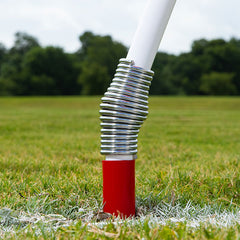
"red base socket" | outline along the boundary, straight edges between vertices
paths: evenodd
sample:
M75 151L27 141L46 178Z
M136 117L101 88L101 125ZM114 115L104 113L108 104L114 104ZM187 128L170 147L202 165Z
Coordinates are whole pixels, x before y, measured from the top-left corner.
M135 160L129 160L113 161L106 160L102 161L103 173L103 203L104 207L103 211L109 213L113 215L118 216L125 218L126 217L135 216Z

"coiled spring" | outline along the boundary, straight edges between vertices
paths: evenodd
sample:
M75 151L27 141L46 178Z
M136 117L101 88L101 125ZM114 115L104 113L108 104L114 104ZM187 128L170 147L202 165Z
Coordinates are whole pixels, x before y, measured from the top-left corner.
M143 69L135 66L133 61L125 59L120 59L117 69L111 84L102 98L102 103L100 104L101 124L101 154L107 155L111 154L124 155L122 154L131 155L135 155L137 152L137 139L140 127L148 114L148 95L153 75L153 71Z

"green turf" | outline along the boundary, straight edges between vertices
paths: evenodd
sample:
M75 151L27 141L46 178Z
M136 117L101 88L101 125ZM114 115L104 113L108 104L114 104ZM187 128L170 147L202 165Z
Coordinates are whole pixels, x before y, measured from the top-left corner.
M60 214L71 220L79 220L79 214L76 209L86 205L93 209L101 205L102 189L101 160L105 159L100 154L100 129L99 112L100 97L73 97L37 98L0 98L0 209L9 208L17 213L22 212L48 214ZM240 98L184 97L151 97L149 101L149 116L140 131L138 149L138 158L136 162L136 191L137 207L150 211L155 206L163 202L185 206L189 200L195 205L202 206L208 204L235 211L240 208ZM194 232L183 224L171 224L148 229L147 224L137 224L133 227L123 225L114 226L111 222L102 230L88 227L84 221L80 220L77 224L67 228L60 228L56 231L47 231L44 227L37 236L30 224L25 231L21 231L21 226L17 226L20 233L7 235L8 237L57 239L72 238L126 238L127 236L131 239L146 238L154 239L163 238L173 239L190 238L210 238L221 239L221 235L232 239L238 239L240 235L240 225L234 226L228 229L222 229L207 227L202 227Z

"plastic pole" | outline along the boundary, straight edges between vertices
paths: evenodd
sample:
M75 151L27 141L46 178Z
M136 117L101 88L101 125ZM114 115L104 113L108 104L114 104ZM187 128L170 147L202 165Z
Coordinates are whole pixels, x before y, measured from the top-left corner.
M151 69L151 67L158 49L161 41L169 19L176 1L177 0L149 0L146 7L142 17L140 21L135 34L130 48L126 59L134 60L136 66L141 67L147 70Z
M135 160L136 156L130 155L108 155L104 161L102 161L103 173L103 197L104 211L112 214L116 216L126 217L135 216ZM172 11L175 4L176 0L148 0L148 2L135 34L126 59L133 60L136 66L149 70L151 67L156 54L165 29Z

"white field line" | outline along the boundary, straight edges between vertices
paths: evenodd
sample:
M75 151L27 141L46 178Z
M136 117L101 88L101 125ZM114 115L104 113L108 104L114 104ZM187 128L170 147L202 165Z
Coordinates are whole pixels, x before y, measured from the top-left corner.
M240 224L240 207L234 211L224 210L219 207L213 207L209 205L205 205L202 209L200 206L193 206L189 200L185 207L181 207L180 204L173 206L171 204L163 203L159 205L154 207L150 211L142 210L143 212L138 219L129 219L127 220L129 224L143 224L146 220L150 228L155 227L159 225L168 225L171 223L184 223L193 230L198 228L201 226L210 226L222 228L228 228L237 224ZM101 228L108 223L103 221L101 222L92 223L92 224ZM114 221L118 224L125 221L118 219Z
M189 201L184 208L178 204L174 206L164 203L155 207L149 217L143 216L139 219L144 219L149 218L149 224L153 226L153 225L158 224L166 225L170 222L176 223L177 222L184 222L190 227L196 228L203 224L210 225L218 227L228 227L232 226L236 224L240 224L240 209L236 209L235 212L224 209L220 209L220 207L213 207L210 205L205 205L203 208L199 206L195 206Z
M17 213L8 208L0 209L0 237L7 233L11 232L12 233L26 228L30 225L35 231L40 233L39 226L44 226L44 229L48 231L55 231L61 227L66 227L75 225L78 221L80 219L91 227L92 226L103 228L110 221L117 225L124 222L130 225L142 225L146 220L151 228L155 227L158 225L167 225L171 223L186 223L187 226L196 229L202 226L209 226L209 225L222 228L233 226L240 223L240 208L234 211L222 210L219 208L213 207L209 205L202 208L198 206L193 206L189 201L185 207L178 205L173 206L169 204L162 203L149 211L141 209L142 213L138 218L122 220L118 218L111 220L96 222L96 216L95 212L99 209L87 207L85 208L78 208L76 214L78 220L72 220L57 214L46 214L21 212Z

